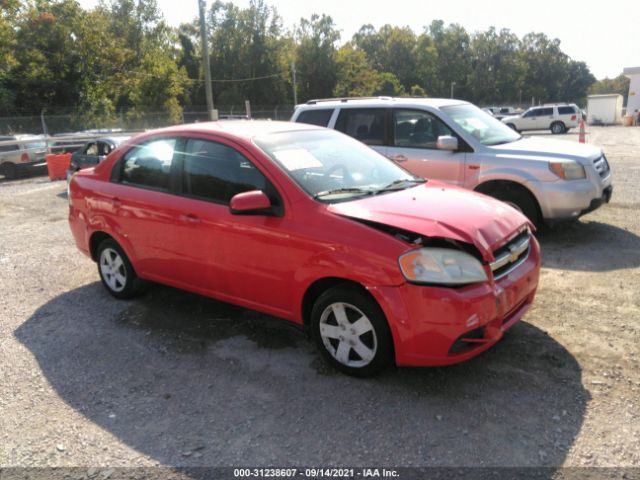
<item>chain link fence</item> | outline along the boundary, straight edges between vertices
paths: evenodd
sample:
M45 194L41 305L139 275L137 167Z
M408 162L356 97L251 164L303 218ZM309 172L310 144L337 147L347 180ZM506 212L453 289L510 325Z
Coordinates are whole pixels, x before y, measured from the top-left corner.
M26 115L4 116L0 117L0 135L31 134L44 134L53 135L80 132L110 133L116 131L137 131L158 128L176 124L166 112L147 112L142 114L129 111L103 118L93 118L89 119L81 112L44 113L32 115ZM251 118L288 121L293 112L294 105L251 105ZM247 112L244 105L216 106L220 119L231 119L248 118ZM176 123L192 123L209 121L206 108L192 108L183 110L180 120Z

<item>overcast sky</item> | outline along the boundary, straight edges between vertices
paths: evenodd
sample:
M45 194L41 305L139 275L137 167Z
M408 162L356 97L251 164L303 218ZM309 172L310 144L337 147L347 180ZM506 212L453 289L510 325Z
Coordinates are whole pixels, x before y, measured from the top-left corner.
M620 75L624 67L640 66L640 0L611 0L595 4L588 1L537 0L526 2L510 0L448 0L435 2L427 0L396 0L389 2L370 0L324 0L315 2L300 0L266 0L267 4L274 6L283 19L285 27L291 29L302 17L308 18L314 13L324 13L330 15L342 35L342 42L347 41L364 24L370 23L377 28L387 23L399 26L408 26L418 33L434 19L441 19L447 23L459 23L469 32L486 30L490 26L509 29L520 37L531 31L540 32L561 40L561 47L572 59L586 62L592 72L598 79ZM156 0L167 22L175 26L192 20L198 14L198 0ZM96 5L98 0L78 0L86 8ZM249 5L249 0L231 0L237 5L244 8Z

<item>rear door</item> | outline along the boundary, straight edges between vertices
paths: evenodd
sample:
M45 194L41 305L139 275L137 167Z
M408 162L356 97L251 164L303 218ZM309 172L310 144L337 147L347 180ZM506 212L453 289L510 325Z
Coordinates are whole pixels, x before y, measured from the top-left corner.
M371 108L341 108L337 118L334 128L368 145L375 150L383 155L387 155L387 146L389 135L387 128L388 122L388 109L383 107L377 108L373 107Z
M536 120L536 128L542 130L549 129L551 124L554 120L554 111L553 107L545 107L537 109Z
M443 181L457 185L462 185L464 181L464 167L466 159L466 153L459 151L438 150L437 145L438 136L457 136L442 120L432 113L422 110L403 108L394 108L392 114L391 128L392 132L391 138L392 142L387 151L388 157L404 168L421 177Z
M115 230L132 251L138 273L150 279L170 279L169 283L184 282L188 273L181 251L180 225L188 220L181 217L182 207L176 194L176 164L174 160L180 139L168 137L153 139L136 146L129 150L114 167L112 178L104 201Z

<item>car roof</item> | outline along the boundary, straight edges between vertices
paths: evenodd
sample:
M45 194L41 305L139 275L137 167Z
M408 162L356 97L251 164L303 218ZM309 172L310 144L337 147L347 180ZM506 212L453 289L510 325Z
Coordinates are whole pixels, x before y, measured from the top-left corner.
M124 136L104 137L99 137L99 138L87 141L86 143L90 143L99 141L104 142L109 142L114 144L117 145L124 142L130 138L132 137L129 134L128 136Z
M297 105L296 108L314 108L344 106L348 105L367 106L393 105L398 106L425 106L434 108L438 108L455 105L468 104L466 101L456 99L436 98L414 97L360 97L356 98L317 99L310 100L304 104Z
M41 140L45 138L41 135L33 134L17 134L15 135L4 136L1 138L8 138L11 140L26 140L37 139Z
M280 121L258 120L220 120L222 121L207 122L179 125L151 131L146 133L179 134L201 132L214 132L233 137L239 137L249 140L258 136L267 134L306 130L316 130L322 128L317 126L298 123Z

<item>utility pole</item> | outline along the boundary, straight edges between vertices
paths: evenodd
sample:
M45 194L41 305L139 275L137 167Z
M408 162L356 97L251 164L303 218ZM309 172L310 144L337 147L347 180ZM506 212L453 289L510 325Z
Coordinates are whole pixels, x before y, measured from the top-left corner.
M451 89L450 98L452 98L453 100L454 94L454 87L456 84L456 82L454 81L452 82L451 83Z
M295 60L291 62L292 73L293 85L293 92L294 106L298 104L297 97L297 90L296 75L296 71Z
M214 108L211 81L210 63L209 59L208 44L206 30L205 16L206 2L205 0L199 0L200 29L202 45L203 65L205 77L205 89L208 115L210 120L214 121L218 120L218 112Z

